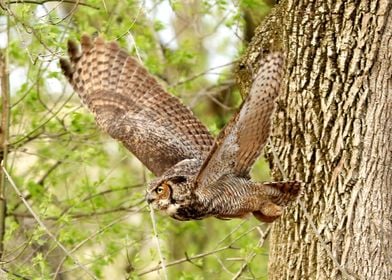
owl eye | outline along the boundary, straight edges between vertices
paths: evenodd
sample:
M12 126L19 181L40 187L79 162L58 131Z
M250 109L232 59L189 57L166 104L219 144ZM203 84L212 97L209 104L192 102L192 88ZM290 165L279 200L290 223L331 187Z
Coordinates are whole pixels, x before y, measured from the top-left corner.
M163 183L156 188L155 191L158 195L163 196L163 195L165 196L169 195L170 191L169 192L170 188L169 185L165 182Z
M157 195L158 194L160 194L164 191L164 187L163 186L159 186L156 190Z

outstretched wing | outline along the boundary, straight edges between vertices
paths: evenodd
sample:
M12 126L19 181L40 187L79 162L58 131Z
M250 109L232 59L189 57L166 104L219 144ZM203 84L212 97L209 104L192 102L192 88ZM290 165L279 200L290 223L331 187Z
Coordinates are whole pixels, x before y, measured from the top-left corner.
M203 124L175 97L167 93L157 81L136 60L131 57L114 42L107 43L101 38L96 38L93 42L89 36L83 35L81 41L81 51L78 44L71 41L67 44L70 61L64 59L60 60L61 68L71 84L82 100L94 114L99 127L105 131L112 137L120 141L148 168L158 176L166 170L183 159L198 158L203 158L207 155L213 144L213 138Z
M199 187L204 187L208 186L217 180L222 176L228 174L233 174L243 177L248 177L250 169L260 154L270 133L271 121L271 117L273 113L275 100L278 95L283 68L283 56L279 53L271 53L261 60L261 65L251 87L249 94L243 103L239 111L226 126L219 135L215 143L213 148L204 162L200 172L197 177L197 183Z

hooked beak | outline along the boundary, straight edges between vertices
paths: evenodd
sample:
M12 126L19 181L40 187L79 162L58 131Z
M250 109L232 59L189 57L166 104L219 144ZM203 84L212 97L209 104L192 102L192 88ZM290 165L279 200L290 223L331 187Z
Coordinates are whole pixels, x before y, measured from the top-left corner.
M148 204L151 204L154 200L150 194L148 193L147 192L145 198Z

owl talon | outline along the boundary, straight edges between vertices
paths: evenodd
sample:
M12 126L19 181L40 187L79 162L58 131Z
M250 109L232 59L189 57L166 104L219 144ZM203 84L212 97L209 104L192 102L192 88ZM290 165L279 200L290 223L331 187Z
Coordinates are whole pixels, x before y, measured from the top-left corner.
M270 223L279 218L283 213L284 208L272 202L267 202L261 207L260 211L253 212L253 215L260 221Z
M273 222L280 217L280 215L278 216L272 216L274 217L264 215L264 214L259 211L255 212L253 212L253 214L255 217L257 219L262 222L267 223L271 223Z

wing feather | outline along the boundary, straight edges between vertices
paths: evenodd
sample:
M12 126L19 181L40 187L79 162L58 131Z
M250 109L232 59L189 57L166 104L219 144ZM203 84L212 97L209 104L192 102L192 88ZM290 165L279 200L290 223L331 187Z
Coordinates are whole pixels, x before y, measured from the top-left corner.
M183 159L197 158L201 159L206 157L213 144L213 138L203 124L175 97L166 92L153 76L114 42L107 43L100 36L93 41L89 36L83 35L81 41L82 50L75 42L69 42L68 49L70 61L61 58L60 63L65 75L83 101L95 116L98 126L114 138L121 141L143 164L158 176Z
M224 175L230 174L234 174L241 177L249 177L249 173L252 166L260 154L265 144L270 133L271 125L271 117L273 113L275 105L275 100L278 95L283 71L283 56L279 53L271 53L261 60L261 65L252 84L249 94L243 103L239 111L219 134L215 143L208 156L204 162L200 172L197 177L197 185L200 187L208 187Z

